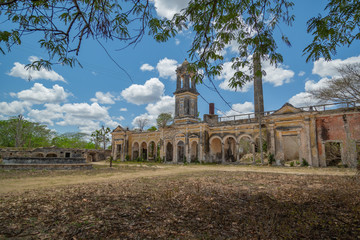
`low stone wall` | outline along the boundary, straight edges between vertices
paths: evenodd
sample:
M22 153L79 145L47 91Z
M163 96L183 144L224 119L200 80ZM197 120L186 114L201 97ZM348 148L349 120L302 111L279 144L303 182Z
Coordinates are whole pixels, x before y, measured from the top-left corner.
M50 158L46 158L26 157L8 157L3 159L3 163L4 165L21 164L82 164L86 163L86 159L84 158L53 158L55 157Z
M91 169L93 168L91 164L10 164L6 165L4 164L0 164L0 169L7 170L34 170L32 169L41 170L86 170Z

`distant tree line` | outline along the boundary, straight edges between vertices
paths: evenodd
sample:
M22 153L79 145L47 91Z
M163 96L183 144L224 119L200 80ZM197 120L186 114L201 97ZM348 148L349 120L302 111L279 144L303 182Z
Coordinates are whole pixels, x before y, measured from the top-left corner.
M0 147L18 147L25 148L48 147L53 146L61 148L76 148L95 149L100 148L100 143L103 143L103 148L105 149L107 144L110 140L109 135L110 129L103 126L102 129L94 131L90 137L87 133L75 132L71 132L59 134L49 128L45 125L39 123L26 120L22 115L16 117L12 117L7 120L0 120Z

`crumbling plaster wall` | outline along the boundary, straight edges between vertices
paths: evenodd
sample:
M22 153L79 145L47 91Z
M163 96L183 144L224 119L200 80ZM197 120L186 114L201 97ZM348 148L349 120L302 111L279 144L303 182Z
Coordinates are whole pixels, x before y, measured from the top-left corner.
M320 166L326 166L325 142L339 142L341 147L341 153L342 163L352 167L355 167L357 164L357 154L356 143L360 141L360 116L359 112L337 112L339 113L325 114L321 114L317 117L316 121L317 133L317 145L320 163Z

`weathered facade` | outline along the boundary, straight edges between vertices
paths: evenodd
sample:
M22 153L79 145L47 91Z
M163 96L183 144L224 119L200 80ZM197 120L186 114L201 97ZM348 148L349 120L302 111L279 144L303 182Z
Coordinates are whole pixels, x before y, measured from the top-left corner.
M9 148L0 148L0 158L28 157L39 158L62 158L66 159L71 158L85 158L87 162L92 162L104 160L111 155L111 151L109 150L82 149L58 148L56 147L42 147L38 148L29 149Z
M282 164L288 161L296 160L300 162L306 160L311 166L322 167L341 164L355 168L360 158L360 110L355 106L332 110L318 110L312 107L305 109L296 108L287 103L277 111L266 112L262 114L247 114L223 118L219 118L213 111L214 107L210 105L210 113L204 115L204 120L200 122L197 116L197 98L198 94L195 83L192 79L192 74L187 72L187 60L177 70L177 85L174 94L176 99L174 123L170 126L154 132L138 132L125 129L119 126L112 131L112 155L114 159L133 160L140 158L151 160L159 159L169 162L186 162L249 163L254 162L256 157L255 152L260 152L260 141L264 151L274 156L277 164Z

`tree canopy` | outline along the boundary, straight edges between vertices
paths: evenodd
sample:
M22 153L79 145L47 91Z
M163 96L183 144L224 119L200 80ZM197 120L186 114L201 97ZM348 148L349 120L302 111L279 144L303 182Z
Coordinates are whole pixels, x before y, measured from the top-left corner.
M304 50L304 55L308 55L306 61L313 61L317 60L321 57L328 61L332 59L332 56L336 55L338 47L343 46L349 46L356 40L360 40L360 0L329 0L324 11L329 11L324 17L320 14L316 17L311 18L307 23L308 27L307 31L313 35L313 41Z
M173 118L171 114L169 113L163 113L159 114L156 120L157 122L157 124L159 128L163 128L165 127L173 121Z
M197 72L196 80L201 82L204 76L212 78L221 74L224 59L223 52L232 45L237 49L237 56L231 59L232 63L232 68L237 71L230 80L230 87L235 88L242 87L245 82L253 80L254 75L262 75L263 71L254 71L254 64L252 60L253 55L255 54L262 59L269 59L271 64L281 63L283 59L282 55L277 51L278 46L274 36L274 32L281 22L290 26L295 17L289 12L293 6L292 1L282 0L251 0L237 1L227 0L223 1L215 0L201 0L197 1L190 1L188 6L170 20L164 20L152 19L151 31L154 35L156 40L161 42L166 41L171 37L175 36L179 31L191 27L195 34L189 54L192 62L191 68ZM288 38L281 32L281 40L290 45ZM199 71L201 68L205 72Z
M87 140L88 135L84 133L76 132L67 132L69 133L64 133L56 136L52 139L51 144L54 146L61 148L77 148L94 149L95 145Z
M38 123L29 121L24 119L22 115L11 118L7 120L0 120L0 146L5 147L43 147L50 146L51 140L55 134L52 130L48 129L46 125L42 125Z
M8 51L15 45L21 44L24 35L36 33L40 34L39 41L40 47L45 49L48 53L48 59L39 59L28 66L39 69L42 67L51 68L51 65L56 63L73 66L78 62L76 58L84 41L89 38L97 40L111 40L116 39L122 41L127 44L136 44L143 36L148 23L152 16L152 5L149 0L122 0L124 1L110 0L105 1L97 0L39 0L35 1L31 0L0 0L0 15L2 15L2 25L6 21L10 23L10 28L0 30L0 51L4 54Z

